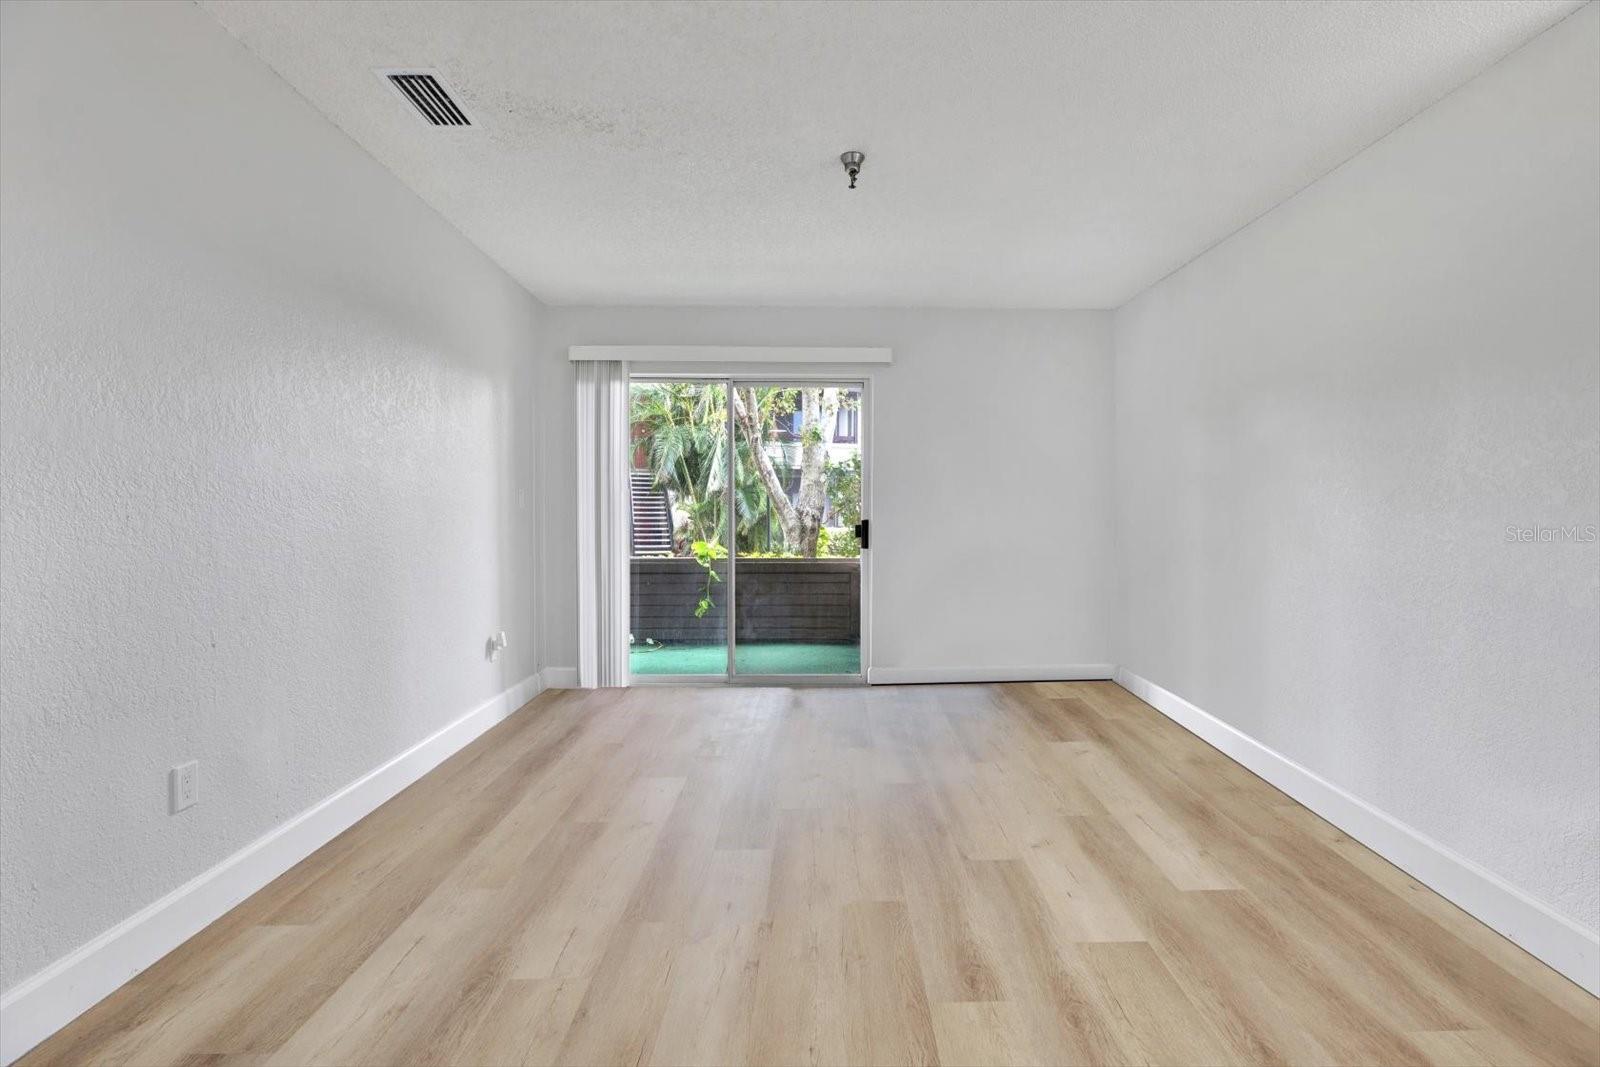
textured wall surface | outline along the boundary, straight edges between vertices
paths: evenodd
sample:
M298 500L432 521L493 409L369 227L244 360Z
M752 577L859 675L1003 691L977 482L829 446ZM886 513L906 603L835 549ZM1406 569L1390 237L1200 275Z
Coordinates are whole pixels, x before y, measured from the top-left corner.
M3 4L0 311L0 693L0 986L9 987L535 670L531 504L531 364L538 304L196 7L186 4L45 6ZM167 768L193 758L200 760L200 805L168 815ZM503 627L513 643L499 663L485 661L484 640Z
M836 371L873 377L866 431L871 436L871 666L911 669L1031 667L1108 662L1110 599L1112 590L1111 497L1111 317L1109 313L908 310L654 308L549 308L540 372L541 544L545 546L545 663L561 667L576 664L575 503L573 376L566 349L573 344L668 344L890 346L894 364ZM760 373L779 376L794 368L768 364Z
M1120 591L1114 651L1119 664L1180 695L1593 929L1600 926L1600 550L1594 542L1507 542L1506 527L1585 525L1600 522L1600 103L1600 8L1593 3L1310 188L1125 307L1116 315L1116 449Z

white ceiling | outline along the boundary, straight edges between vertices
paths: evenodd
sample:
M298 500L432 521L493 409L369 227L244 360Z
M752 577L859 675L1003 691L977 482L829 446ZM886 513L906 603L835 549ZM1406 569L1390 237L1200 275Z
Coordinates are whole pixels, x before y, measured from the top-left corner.
M301 0L199 0L237 37L535 294L552 303L1114 307L1310 182L1576 8L1579 2L1428 2L694 3L305 2ZM404 66L439 68L479 125L466 131L425 127L373 69ZM858 190L848 192L838 153L857 147L868 154Z

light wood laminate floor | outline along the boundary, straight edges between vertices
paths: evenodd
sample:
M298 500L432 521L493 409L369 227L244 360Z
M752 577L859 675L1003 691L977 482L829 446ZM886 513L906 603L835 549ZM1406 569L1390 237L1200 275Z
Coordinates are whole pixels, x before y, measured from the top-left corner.
M1600 1059L1600 1003L1110 682L849 689L640 689L546 694L140 976L28 1056L25 1064L606 1064L1593 1063Z

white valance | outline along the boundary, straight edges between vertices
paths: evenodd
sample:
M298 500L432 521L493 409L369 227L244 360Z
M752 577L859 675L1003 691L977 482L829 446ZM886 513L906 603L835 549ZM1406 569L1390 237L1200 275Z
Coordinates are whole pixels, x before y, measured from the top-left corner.
M679 363L884 364L892 363L892 349L887 347L724 346L702 345L587 345L569 347L569 360L574 362L611 361L642 363Z

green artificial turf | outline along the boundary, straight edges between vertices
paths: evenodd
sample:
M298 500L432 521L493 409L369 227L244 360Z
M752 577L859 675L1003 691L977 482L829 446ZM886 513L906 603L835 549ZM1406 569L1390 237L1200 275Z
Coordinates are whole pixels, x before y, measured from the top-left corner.
M860 669L859 647L852 644L742 643L736 649L738 674L858 674ZM635 676L670 675L725 674L727 667L727 651L723 644L709 645L669 645L656 651L645 651L636 646L630 651L630 670Z

